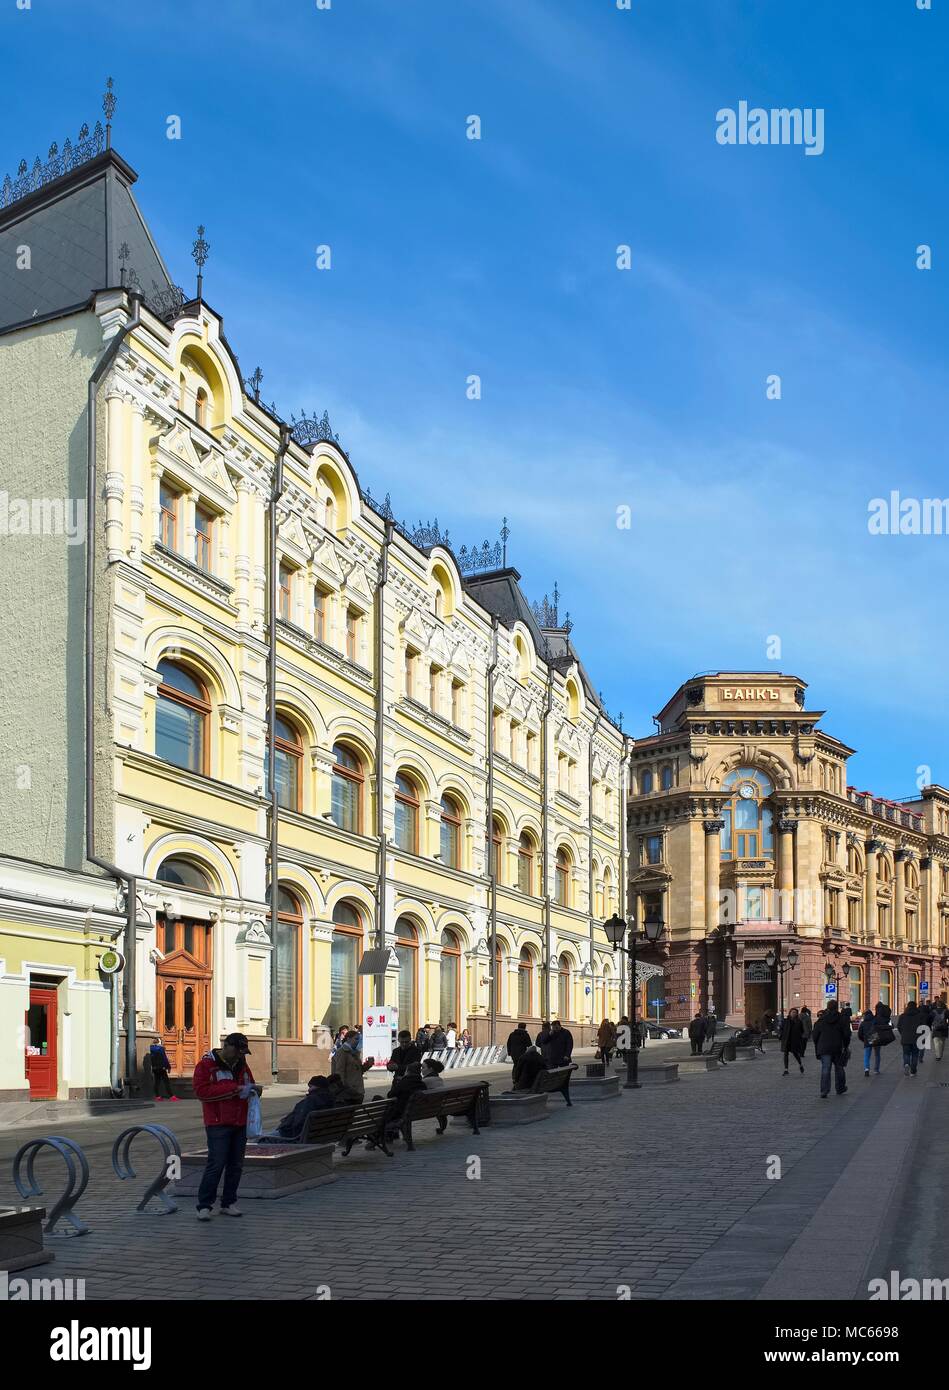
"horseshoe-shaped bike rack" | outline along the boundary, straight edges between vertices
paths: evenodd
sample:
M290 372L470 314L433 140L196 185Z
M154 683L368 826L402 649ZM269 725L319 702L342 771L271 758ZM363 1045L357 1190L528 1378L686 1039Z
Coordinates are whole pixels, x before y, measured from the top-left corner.
M60 1218L69 1222L75 1235L86 1235L90 1230L74 1213L72 1208L85 1191L89 1180L89 1167L84 1152L73 1140L60 1136L51 1136L29 1141L18 1150L13 1161L13 1179L20 1196L26 1198L42 1195L42 1189L35 1178L34 1166L37 1155L43 1147L50 1147L64 1159L67 1171L66 1187L58 1200L48 1212L44 1233L65 1237L69 1232L54 1229ZM25 1183L20 1173L24 1157L27 1161Z
M178 1207L163 1190L174 1180L168 1174L168 1161L173 1156L182 1157L178 1139L167 1127L158 1124L134 1125L121 1132L115 1140L112 1151L112 1167L119 1179L124 1180L137 1177L130 1160L130 1145L139 1133L148 1133L158 1139L162 1149L163 1159L162 1169L149 1186L135 1209L140 1212L145 1211L150 1200L157 1196L164 1205L156 1214L162 1215L177 1211Z

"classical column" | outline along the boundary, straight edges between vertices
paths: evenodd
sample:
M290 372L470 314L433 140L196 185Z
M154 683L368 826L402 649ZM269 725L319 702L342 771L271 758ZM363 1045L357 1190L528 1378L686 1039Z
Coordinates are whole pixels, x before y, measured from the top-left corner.
M117 389L107 396L107 461L105 483L106 512L105 521L105 533L107 549L107 560L110 564L125 557L123 542L123 520L125 477L124 466L124 447L125 399Z
M868 934L874 936L879 936L877 906L876 902L877 884L877 868L876 853L881 847L881 841L874 839L870 839L865 842L866 861L865 882L865 929Z
M794 818L782 815L777 820L777 828L779 839L778 885L779 889L779 920L783 923L792 923L797 916L794 906L794 834L797 822Z
M910 851L904 848L897 848L894 853L894 934L899 939L909 939L909 934L906 927L905 891L905 863L911 856Z
M940 945L939 936L933 930L933 917L931 901L932 893L932 859L928 855L920 859L921 878L920 883L919 923L922 942L930 947Z
M720 819L707 819L702 822L705 835L705 930L707 936L719 926L720 864L720 833L725 823Z
M132 403L130 456L130 535L129 556L137 563L140 559L144 542L145 488L144 480L145 470L144 422L146 407L143 402L135 399Z

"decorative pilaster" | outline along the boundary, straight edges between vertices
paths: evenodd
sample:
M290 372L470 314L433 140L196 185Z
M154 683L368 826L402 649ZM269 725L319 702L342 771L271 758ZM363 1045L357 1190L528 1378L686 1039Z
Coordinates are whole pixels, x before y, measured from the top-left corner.
M783 923L792 923L795 919L794 836L798 821L792 817L780 815L775 826L778 833L779 856L778 875L779 899L779 920Z
M875 839L870 839L865 842L866 863L865 882L865 925L868 935L879 936L878 918L876 897L877 893L877 867L876 854L882 846L882 842Z
M906 876L905 869L905 862L912 857L911 852L904 848L897 848L894 853L894 933L898 939L908 939L909 935L906 928L905 883Z
M707 936L719 926L720 876L720 860L721 850L720 833L724 826L724 821L720 819L709 819L702 821L705 834L705 928Z
M107 562L111 564L125 558L123 514L124 510L125 475L125 398L121 392L113 389L107 397L107 457L105 487L106 512L105 519L105 532L107 551Z

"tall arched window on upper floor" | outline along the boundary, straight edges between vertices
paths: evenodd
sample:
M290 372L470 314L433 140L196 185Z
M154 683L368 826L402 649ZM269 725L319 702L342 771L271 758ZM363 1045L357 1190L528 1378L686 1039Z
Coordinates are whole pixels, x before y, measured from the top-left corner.
M344 901L336 904L332 913L334 928L331 946L330 1004L323 1020L326 1026L334 1031L342 1026L351 1026L361 1020L361 993L358 967L363 945L363 925L360 912L354 904Z
M536 860L536 845L531 835L527 831L520 833L518 849L518 885L519 891L528 896L535 896L537 889Z
M877 855L877 867L878 881L882 884L886 884L890 883L892 876L891 866L887 853L880 851Z
M773 856L773 811L767 800L773 793L773 783L765 773L754 768L742 767L732 771L723 779L722 788L729 798L722 809L721 856L722 860L769 858Z
M671 790L674 784L674 774L671 766L667 765L662 768L660 776L660 785L662 790Z
M559 957L558 968L558 1017L562 1020L570 1019L572 1011L572 965L570 959L565 953Z
M397 920L395 930L395 952L399 966L398 991L399 1029L406 1029L414 1035L417 1029L418 971L418 954L419 933L409 917L402 915Z
M441 862L444 866L456 869L461 868L461 825L462 815L460 806L456 799L448 794L441 798L440 834L440 854Z
M518 971L518 1016L522 1018L531 1017L533 1013L535 956L528 947L522 947L519 954Z
M397 847L412 854L419 854L419 825L420 799L418 790L413 780L406 773L398 772L395 781L395 809L394 836Z
M570 905L570 878L571 862L569 854L564 848L557 850L555 865L555 900L559 906L566 907Z
M302 1036L301 998L300 987L303 916L302 908L295 895L282 886L278 886L278 910L276 947L277 959L277 993L276 1010L278 1039L299 1040ZM267 901L271 902L268 888Z
M863 861L859 850L856 844L848 842L847 853L847 867L848 873L854 876L862 875L863 871Z
M331 820L340 828L357 833L362 833L362 806L365 777L364 765L358 754L346 744L337 743L333 746L332 795Z
M303 748L301 736L293 724L281 715L275 718L275 768L278 806L291 811L302 811L302 775ZM265 764L265 779L266 795L270 795L268 758Z
M163 659L158 666L160 681L157 698L155 748L156 756L180 768L203 774L208 773L208 727L210 704L205 687L190 671L175 662Z
M653 774L651 770L647 769L640 774L640 794L644 795L652 793L654 785Z
M567 681L565 690L566 698L567 717L571 722L575 722L579 719L580 713L580 695L579 688L576 681L572 678Z
M504 883L503 867L504 863L503 845L504 833L503 827L499 819L495 817L492 821L492 831L491 836L489 870L491 876L495 878L498 883Z
M441 934L441 953L439 987L439 1019L446 1028L451 1021L460 1024L462 1014L460 989L461 969L461 946L459 938L455 932L450 930L443 930Z

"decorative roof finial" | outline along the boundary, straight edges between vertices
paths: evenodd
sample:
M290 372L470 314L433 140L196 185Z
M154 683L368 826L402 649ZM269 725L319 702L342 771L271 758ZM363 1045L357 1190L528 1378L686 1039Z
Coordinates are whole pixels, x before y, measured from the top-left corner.
M105 93L103 99L102 108L106 118L106 148L111 148L111 122L116 103L116 98L113 92L113 80L111 75L107 80Z
M118 252L118 259L120 263L120 285L124 287L127 282L127 270L126 263L130 255L130 251L127 242L123 241Z
M263 379L263 374L261 369L258 365L251 376L246 383L253 391L255 402L259 404L260 396L260 390Z
M502 527L500 533L502 544L502 568L507 568L507 543L510 533L506 515L502 520Z
M197 238L193 244L192 255L198 269L197 282L197 300L202 300L203 272L203 267L206 262L210 248L209 244L204 240L205 226L199 225L197 229Z

